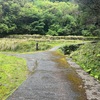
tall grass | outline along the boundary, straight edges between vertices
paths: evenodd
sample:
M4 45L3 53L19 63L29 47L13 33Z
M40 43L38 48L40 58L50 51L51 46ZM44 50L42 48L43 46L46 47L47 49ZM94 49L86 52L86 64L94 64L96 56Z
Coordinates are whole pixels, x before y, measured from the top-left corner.
M35 34L33 35L9 35L8 38L12 38L21 39L25 38L23 39L35 39L40 40L38 39L49 40L95 40L100 39L99 37L91 37L77 36L57 36L43 35L39 35Z
M39 50L46 50L58 45L70 44L83 42L83 40L58 40L60 39L56 40L42 39L31 39L33 38L26 39L28 38L20 39L6 38L1 38L0 41L0 51L3 52L10 52L8 51L15 52L32 52L36 51L36 43L37 43L40 45L38 46Z

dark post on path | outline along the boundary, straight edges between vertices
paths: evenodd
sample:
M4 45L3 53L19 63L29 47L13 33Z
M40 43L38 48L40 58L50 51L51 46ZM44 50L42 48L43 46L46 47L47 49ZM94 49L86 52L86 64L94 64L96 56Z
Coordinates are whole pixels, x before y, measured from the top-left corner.
M36 43L36 51L38 51L38 43Z

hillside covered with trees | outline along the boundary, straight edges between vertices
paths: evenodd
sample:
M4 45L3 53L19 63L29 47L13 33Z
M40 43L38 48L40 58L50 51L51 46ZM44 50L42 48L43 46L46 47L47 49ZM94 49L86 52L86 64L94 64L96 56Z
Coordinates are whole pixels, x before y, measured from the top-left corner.
M50 35L56 36L79 35L85 35L83 36L91 35L96 36L100 35L100 22L99 24L100 18L100 9L99 11L100 5L100 1L98 0L94 1L96 0L58 0L0 0L0 36L5 36L11 34L31 34Z

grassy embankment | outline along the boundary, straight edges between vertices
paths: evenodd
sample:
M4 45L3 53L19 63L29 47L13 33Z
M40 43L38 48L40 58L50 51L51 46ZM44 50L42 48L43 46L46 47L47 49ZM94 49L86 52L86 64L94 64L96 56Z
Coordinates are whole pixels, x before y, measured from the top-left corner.
M100 41L96 43L88 43L79 47L77 50L70 55L82 68L92 76L93 76L100 81Z
M12 56L8 56L4 54L1 54L0 52L0 100L4 100L18 87L26 78L27 72L26 61L20 58L19 58Z
M92 76L99 80L100 82L100 41L96 42L98 43L87 43L83 45L80 46L79 44L77 45L78 44L74 45L76 44L72 45L65 45L65 46L61 48L64 52L65 54L70 55L71 58L78 64L87 72Z

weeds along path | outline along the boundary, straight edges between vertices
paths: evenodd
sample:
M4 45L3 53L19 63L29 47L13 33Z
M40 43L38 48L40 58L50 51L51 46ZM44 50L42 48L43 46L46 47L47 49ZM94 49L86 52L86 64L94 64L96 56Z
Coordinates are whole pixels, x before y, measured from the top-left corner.
M66 61L66 60L65 56L55 51L52 51L55 49L51 49L53 50L43 52L39 52L34 54L25 54L17 55L18 57L22 57L26 59L27 60L27 64L30 71L31 75L29 75L28 79L6 100L87 100L83 84L81 78L76 74L75 70L70 67L70 66ZM33 72L34 70L34 74Z

